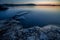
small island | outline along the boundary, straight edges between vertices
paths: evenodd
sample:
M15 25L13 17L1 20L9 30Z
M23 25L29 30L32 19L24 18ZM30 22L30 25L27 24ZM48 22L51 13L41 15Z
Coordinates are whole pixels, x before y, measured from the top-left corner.
M36 4L31 4L33 3L29 4L4 4L2 5L9 6L36 6Z

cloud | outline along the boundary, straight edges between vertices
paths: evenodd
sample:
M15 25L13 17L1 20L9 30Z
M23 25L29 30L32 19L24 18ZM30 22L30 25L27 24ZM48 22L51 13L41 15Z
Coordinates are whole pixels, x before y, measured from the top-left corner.
M45 2L46 1L51 2L54 1L52 2L56 1L60 1L60 0L0 0L0 3L11 3L22 2Z

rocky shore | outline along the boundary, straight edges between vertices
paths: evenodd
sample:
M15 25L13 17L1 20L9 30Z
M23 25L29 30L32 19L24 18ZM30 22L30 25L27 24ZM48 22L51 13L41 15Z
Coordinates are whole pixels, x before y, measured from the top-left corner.
M60 27L55 25L49 25L42 27L36 26L29 28L23 28L23 26L21 25L19 20L13 19L9 19L7 20L0 20L0 40L60 40Z

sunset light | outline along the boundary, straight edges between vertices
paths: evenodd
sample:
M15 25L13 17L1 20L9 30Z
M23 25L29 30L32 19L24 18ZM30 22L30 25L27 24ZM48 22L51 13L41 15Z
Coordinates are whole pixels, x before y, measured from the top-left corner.
M59 2L35 2L35 4L60 4Z

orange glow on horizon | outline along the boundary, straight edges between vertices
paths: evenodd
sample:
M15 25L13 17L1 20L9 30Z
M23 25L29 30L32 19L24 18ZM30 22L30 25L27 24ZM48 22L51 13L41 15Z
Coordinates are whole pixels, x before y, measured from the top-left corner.
M60 2L37 2L34 4L60 4Z

